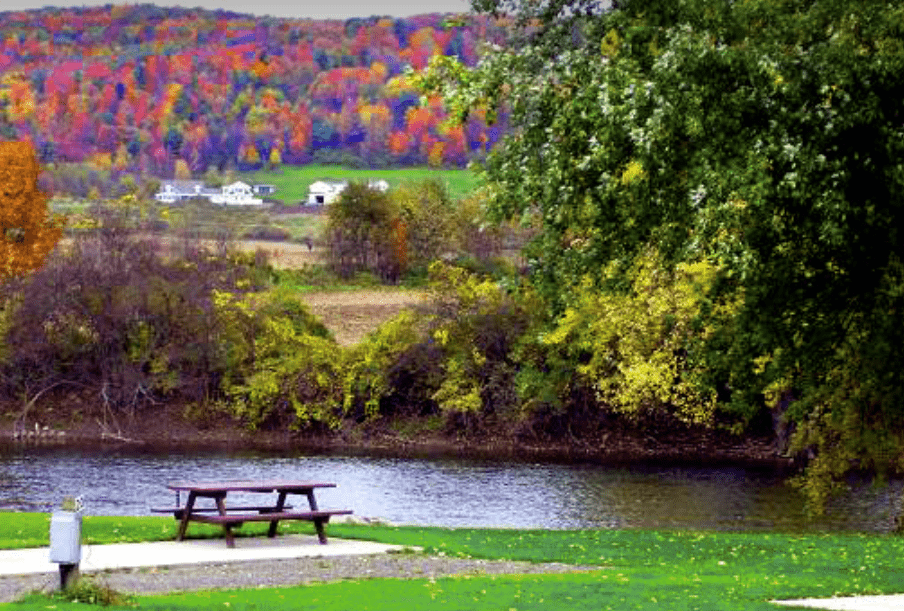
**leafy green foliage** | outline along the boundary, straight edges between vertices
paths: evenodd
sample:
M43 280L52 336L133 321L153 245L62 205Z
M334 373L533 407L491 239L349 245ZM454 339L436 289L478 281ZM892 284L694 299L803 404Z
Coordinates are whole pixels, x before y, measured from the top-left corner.
M414 183L409 183L392 191L391 196L399 207L401 219L405 226L407 247L407 266L410 271L425 270L429 264L450 249L452 241L452 217L455 207L443 183L436 179Z
M514 359L514 350L517 340L527 327L532 302L523 295L519 301L498 282L468 272L461 268L437 262L431 265L431 289L438 320L431 332L432 338L445 355L443 379L433 398L444 412L457 418L467 425L479 423L479 417L508 411L510 415L517 414L518 401L514 391L514 377L518 367Z
M902 7L881 2L723 2L716 0L625 2L605 12L582 0L543 3L481 0L474 7L517 15L511 43L487 53L474 71L443 58L421 81L461 109L507 104L514 129L488 157L484 173L491 191L490 210L497 219L539 219L542 229L530 252L534 281L558 317L588 292L611 290L613 268L627 279L636 256L653 246L663 258L662 270L706 260L727 274L716 287L737 310L710 323L707 384L725 393L724 402L747 420L781 396L792 400L784 416L801 425L799 442L819 456L811 474L838 474L851 466L882 470L900 465L904 450L898 435L904 415L901 267L904 175L899 159L904 151L904 83L896 76L904 66Z
M558 320L554 329L542 336L541 342L547 350L559 352L556 361L575 363L574 374L582 379L579 383L592 387L600 404L625 413L638 414L662 409L671 412L680 419L693 423L711 423L715 406L715 390L700 385L700 358L694 358L694 351L700 347L705 331L699 320L701 302L706 298L718 270L708 263L680 264L672 274L664 270L654 252L648 252L639 257L628 273L632 286L626 291L594 291L589 279L580 292L572 295L573 302ZM615 274L614 266L610 266L610 276Z
M344 361L343 354L322 324L315 320L302 304L290 296L276 292L262 295L239 297L226 293L216 293L214 299L218 312L231 334L230 341L224 342L231 352L229 375L224 377L223 390L228 398L232 412L252 428L288 428L296 430L314 426L336 428L339 423L341 399L341 383Z
M329 206L327 228L326 228L330 265L342 279L347 279L362 271L370 271L387 281L397 281L403 271L404 258L396 246L400 242L398 232L399 211L397 205L386 193L370 188L363 182L351 182L343 191L338 200Z
M424 338L424 321L410 311L405 311L392 320L382 324L377 330L371 333L359 344L351 348L347 355L347 366L343 374L344 412L357 420L372 419L387 412L382 405L396 389L391 376L399 361ZM411 409L415 406L403 406Z

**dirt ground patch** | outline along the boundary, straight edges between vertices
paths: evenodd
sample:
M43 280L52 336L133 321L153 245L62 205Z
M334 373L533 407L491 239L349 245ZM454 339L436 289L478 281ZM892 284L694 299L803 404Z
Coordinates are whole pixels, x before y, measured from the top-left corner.
M283 269L299 269L306 266L324 264L326 253L324 249L316 246L310 247L306 244L301 243L260 240L234 240L229 242L229 246L243 252L255 253L258 249L264 251L267 255L271 264L276 268ZM221 244L215 240L205 239L186 241L177 237L166 235L139 234L138 237L159 240L162 247L169 253L177 252L187 244L199 244L214 252L218 252ZM68 236L59 241L59 248L68 249L74 240Z
M370 289L335 291L320 291L301 294L301 299L335 336L338 343L344 346L354 345L362 340L366 334L374 330L382 323L394 317L404 309L413 308L424 304L426 295L424 291L405 289L382 288Z
M304 244L289 242L281 242L258 240L240 240L233 243L237 248L246 252L255 252L260 249L267 254L270 262L277 269L298 269L308 265L324 264L325 260L325 252L322 248L315 246L311 248Z
M319 265L325 262L325 251L321 248L300 243L259 240L236 240L228 243L233 247L243 252L253 253L260 250L266 253L271 264L277 269L298 269L311 265ZM215 240L198 240L201 244L216 252L219 245ZM179 247L179 239L166 237L161 241L171 247Z

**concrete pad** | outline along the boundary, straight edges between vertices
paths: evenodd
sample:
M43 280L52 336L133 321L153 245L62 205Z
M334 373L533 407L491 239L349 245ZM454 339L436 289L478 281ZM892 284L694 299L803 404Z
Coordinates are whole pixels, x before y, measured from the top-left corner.
M402 549L402 546L363 541L331 538L326 545L320 545L316 536L288 535L271 539L263 537L235 538L235 548L228 548L224 539L212 539L121 544L89 545L82 546L79 568L81 572L126 568L171 566L176 565L291 558L375 554ZM32 548L15 550L0 550L0 575L15 575L49 573L58 572L58 564L49 562L49 548Z
M824 599L806 599L775 601L771 601L778 605L803 608L822 609L833 611L901 611L904 607L904 594L894 595L844 597Z

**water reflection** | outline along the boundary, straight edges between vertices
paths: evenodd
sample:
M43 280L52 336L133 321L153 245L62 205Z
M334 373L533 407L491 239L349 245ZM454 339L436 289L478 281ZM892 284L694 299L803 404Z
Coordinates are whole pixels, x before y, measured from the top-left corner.
M195 452L160 454L114 451L18 448L0 452L0 508L46 512L67 495L83 495L89 514L148 515L152 506L169 506L176 498L164 485L178 480L294 478L335 482L339 487L318 492L321 506L351 508L360 516L379 517L395 523L452 526L567 528L629 527L791 531L836 530L888 531L900 506L902 484L898 480L883 488L874 488L865 482L854 482L854 491L835 501L824 518L808 519L801 497L777 474L741 468L715 468L634 466L628 467L444 458L400 458L353 456L280 455L257 453Z

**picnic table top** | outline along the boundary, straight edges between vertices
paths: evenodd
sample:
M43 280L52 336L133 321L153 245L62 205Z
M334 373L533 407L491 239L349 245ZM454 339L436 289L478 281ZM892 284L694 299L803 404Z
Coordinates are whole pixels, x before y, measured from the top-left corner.
M317 488L337 487L335 483L316 482L293 480L236 480L234 481L175 482L167 485L168 489L201 492L226 492L230 491L263 492L284 491L289 492L298 491L305 492Z

